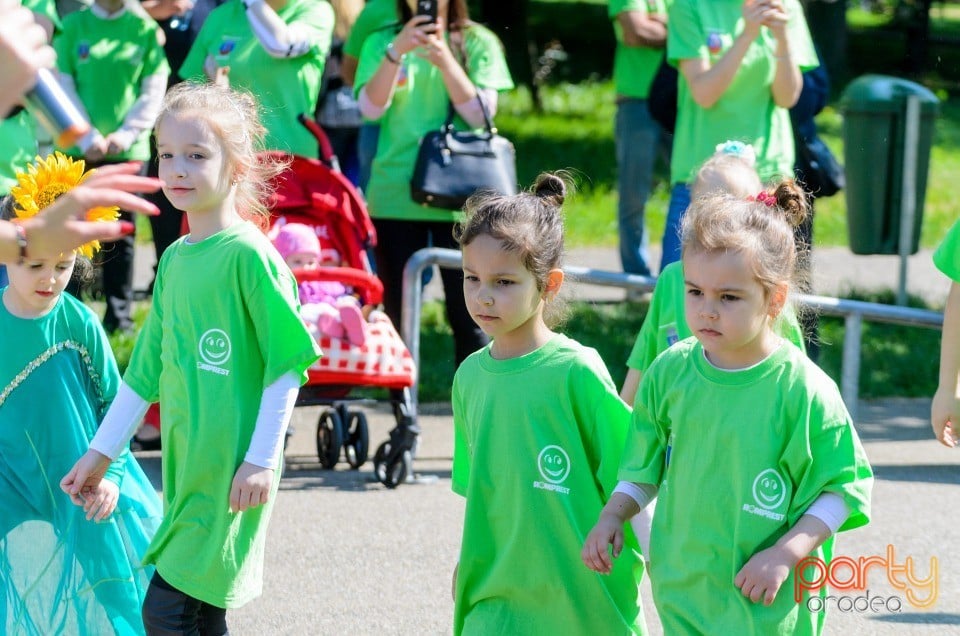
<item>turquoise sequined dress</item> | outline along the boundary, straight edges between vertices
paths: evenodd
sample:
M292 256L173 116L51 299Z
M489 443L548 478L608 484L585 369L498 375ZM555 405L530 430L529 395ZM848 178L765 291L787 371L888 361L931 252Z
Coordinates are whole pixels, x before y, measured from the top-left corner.
M0 634L143 634L140 610L152 570L141 565L141 558L160 521L161 509L157 493L133 456L127 450L112 465L106 477L121 485L117 510L104 522L87 521L82 508L73 504L58 483L85 451L120 383L116 363L97 318L85 305L64 293L52 312L38 319L21 319L10 314L0 300L0 537Z

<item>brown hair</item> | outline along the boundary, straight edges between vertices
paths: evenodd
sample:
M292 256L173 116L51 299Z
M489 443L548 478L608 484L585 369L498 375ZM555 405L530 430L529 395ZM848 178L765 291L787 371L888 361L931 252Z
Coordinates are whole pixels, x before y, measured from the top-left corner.
M740 197L755 195L762 189L762 183L755 167L742 157L726 153L716 153L707 160L698 170L691 188L691 198L695 199L721 191Z
M466 0L450 0L447 7L446 26L447 30L452 32L460 30L467 26L470 22L469 12ZM415 15L405 0L397 0L396 6L401 28L406 23Z
M541 173L530 190L512 196L487 193L479 193L470 197L464 206L465 220L456 224L453 231L454 237L461 247L468 245L478 236L487 235L501 242L504 249L516 253L525 267L535 278L538 290L545 291L549 271L563 267L564 239L562 207L567 191L567 185L561 176L551 173ZM549 306L549 322L556 325L562 318L562 305L553 301Z
M155 137L163 119L173 113L188 113L192 117L203 120L211 129L223 147L229 177L236 182L236 200L238 215L266 227L270 214L265 202L271 193L274 178L286 168L287 164L276 160L267 161L257 153L262 150L266 130L260 121L258 104L252 94L208 83L183 82L170 89L164 98L154 129Z
M790 178L776 185L772 193L761 194L757 197L744 198L720 192L695 200L685 214L681 226L682 253L740 252L750 256L754 275L767 294L781 284L798 285L796 262L798 257L793 231L809 214L807 196L801 186Z

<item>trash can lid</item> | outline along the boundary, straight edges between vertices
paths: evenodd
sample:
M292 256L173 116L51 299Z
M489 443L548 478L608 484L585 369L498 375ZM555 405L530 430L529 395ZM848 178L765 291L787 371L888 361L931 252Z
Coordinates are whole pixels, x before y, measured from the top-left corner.
M898 112L909 95L916 95L920 102L920 114L937 114L940 100L930 90L919 84L901 78L871 74L856 78L844 89L840 102L840 109L849 112Z

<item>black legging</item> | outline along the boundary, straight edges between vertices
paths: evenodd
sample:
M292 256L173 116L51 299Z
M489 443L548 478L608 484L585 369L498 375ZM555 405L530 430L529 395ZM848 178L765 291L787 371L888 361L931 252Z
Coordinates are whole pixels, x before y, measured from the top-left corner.
M155 572L148 589L144 602L142 613L145 630L148 636L227 636L226 610L209 604L192 597L173 587Z
M452 235L453 222L426 222L386 219L375 219L374 223L378 234L378 245L376 249L377 274L384 285L384 305L386 313L399 329L402 294L402 275L404 266L412 254L419 249L430 246L444 248L459 249ZM461 270L441 268L440 272L446 303L446 314L454 335L456 367L469 355L489 342L486 336L470 317L465 304L463 292L463 278Z

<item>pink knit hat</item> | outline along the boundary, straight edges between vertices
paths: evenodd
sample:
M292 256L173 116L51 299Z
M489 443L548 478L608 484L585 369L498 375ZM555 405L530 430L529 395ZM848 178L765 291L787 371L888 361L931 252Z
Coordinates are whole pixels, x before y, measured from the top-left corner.
M280 228L273 242L284 261L292 254L301 253L308 253L320 258L320 243L315 231L312 227L298 223L287 223Z

